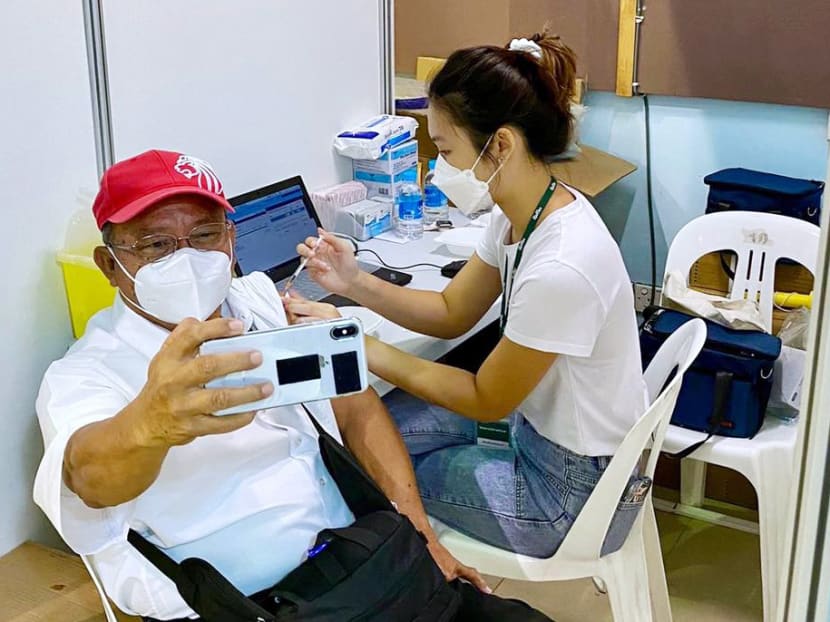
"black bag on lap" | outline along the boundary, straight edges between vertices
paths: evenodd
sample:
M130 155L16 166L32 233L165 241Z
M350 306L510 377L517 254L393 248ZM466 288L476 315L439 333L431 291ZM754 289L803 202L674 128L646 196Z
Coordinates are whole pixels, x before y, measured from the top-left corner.
M306 409L319 434L319 445L324 462L357 520L349 527L321 531L306 560L273 587L249 596L243 594L204 559L190 558L177 563L135 531L129 532L129 542L174 583L185 602L206 622L389 622L446 622L455 619L461 603L460 592L448 583L426 547L426 541L406 516L398 513L383 493L347 450L324 430Z

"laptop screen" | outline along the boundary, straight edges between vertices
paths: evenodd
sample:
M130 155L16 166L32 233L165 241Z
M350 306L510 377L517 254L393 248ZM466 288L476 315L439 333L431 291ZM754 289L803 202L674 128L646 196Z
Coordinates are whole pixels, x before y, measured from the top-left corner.
M236 225L236 260L243 276L255 271L264 271L275 281L287 277L300 262L295 247L309 236L316 236L319 221L300 177L296 177L229 199L236 211L229 217Z

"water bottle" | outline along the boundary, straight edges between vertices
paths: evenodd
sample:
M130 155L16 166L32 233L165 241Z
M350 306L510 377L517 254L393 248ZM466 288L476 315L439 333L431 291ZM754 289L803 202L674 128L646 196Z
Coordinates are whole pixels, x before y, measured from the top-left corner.
M438 220L445 220L449 219L449 209L447 197L432 182L436 160L429 160L428 171L424 183L424 203L423 212L425 224L431 224Z
M397 235L407 240L411 240L420 239L423 235L423 214L422 197L420 187L415 183L405 183L400 187L397 198Z

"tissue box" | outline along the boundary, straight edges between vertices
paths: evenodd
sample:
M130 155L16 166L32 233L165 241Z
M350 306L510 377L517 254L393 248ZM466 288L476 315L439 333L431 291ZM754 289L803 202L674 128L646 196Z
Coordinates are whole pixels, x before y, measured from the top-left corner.
M368 159L357 159L353 160L353 171L355 175L359 172L370 173L378 173L386 175L396 175L418 164L418 143L413 139L392 148L379 158L374 160Z
M365 241L388 230L392 227L392 215L394 203L390 199L380 200L366 200L350 205L339 208L335 216L335 231L348 235L360 241Z
M364 184L367 188L369 199L379 197L395 200L402 185L406 183L418 183L417 165L395 174L384 173L365 171L354 171L354 179Z

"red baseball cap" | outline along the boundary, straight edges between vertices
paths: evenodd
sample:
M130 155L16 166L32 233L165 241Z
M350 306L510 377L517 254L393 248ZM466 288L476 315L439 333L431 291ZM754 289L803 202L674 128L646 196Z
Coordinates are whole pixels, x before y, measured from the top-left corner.
M106 222L124 223L166 198L182 195L198 195L212 200L230 212L234 211L223 194L223 186L210 164L200 159L181 153L157 150L151 150L115 164L105 171L100 183L99 191L93 204L93 213L100 230Z

